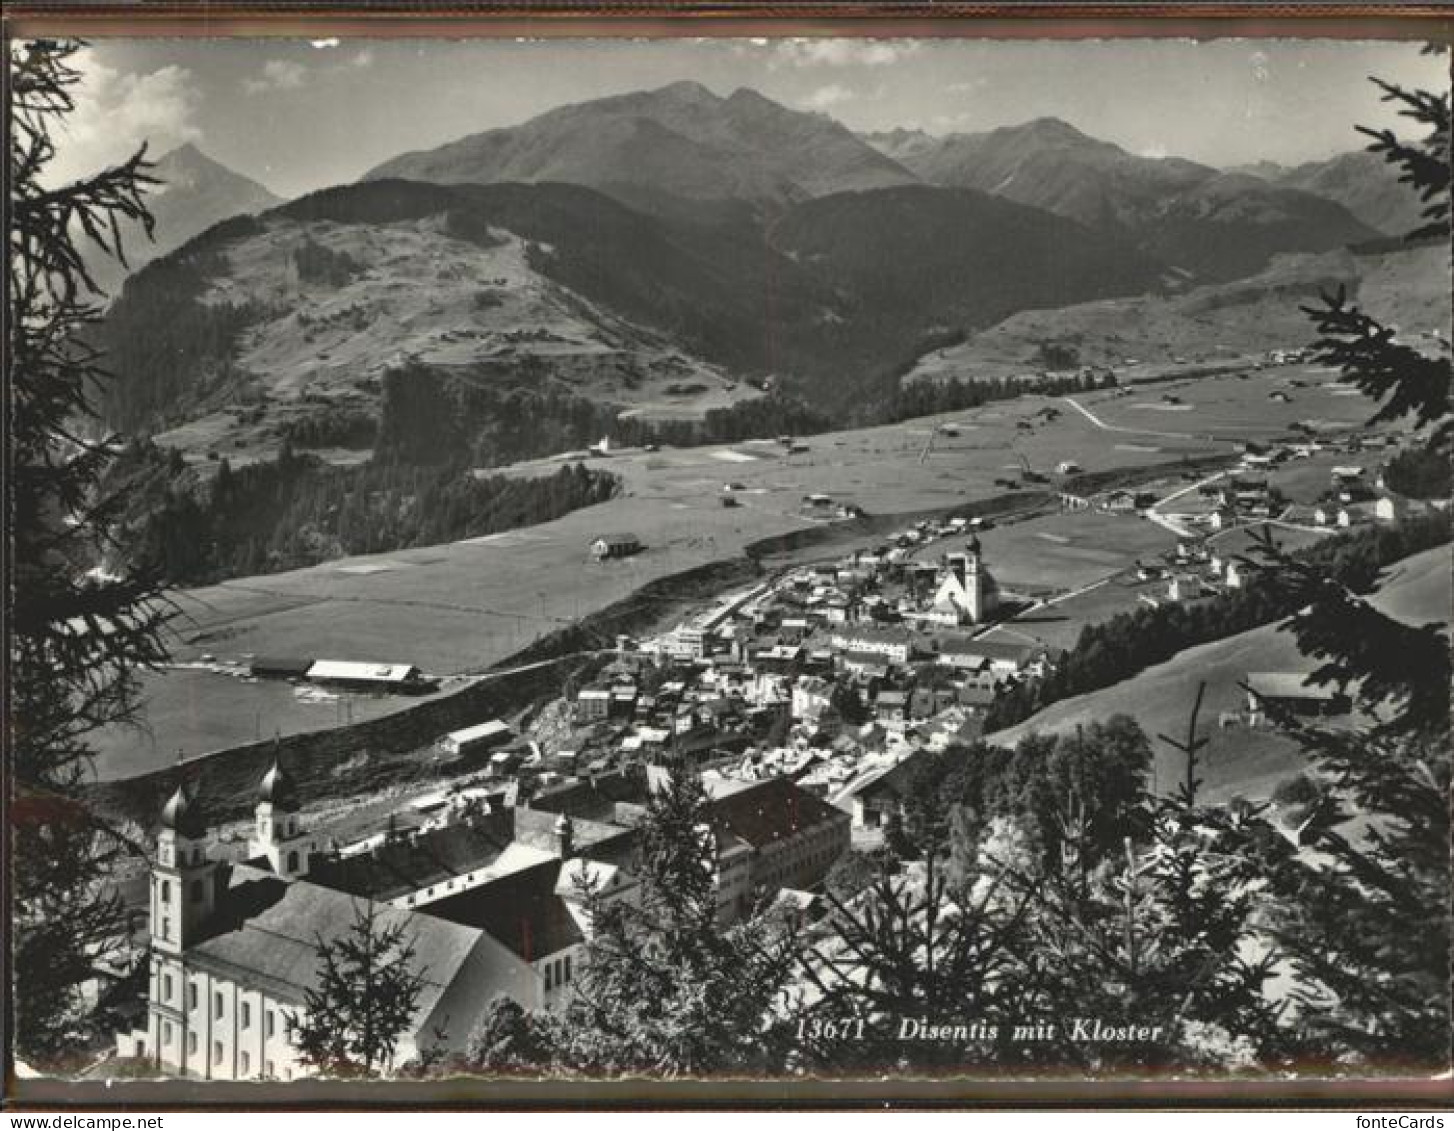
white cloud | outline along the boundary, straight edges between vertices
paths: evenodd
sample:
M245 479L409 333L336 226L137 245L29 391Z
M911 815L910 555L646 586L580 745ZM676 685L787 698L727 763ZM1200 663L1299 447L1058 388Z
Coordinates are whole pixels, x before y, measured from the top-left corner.
M195 120L201 97L191 70L173 64L143 74L124 74L99 62L89 50L76 59L82 77L75 90L75 111L60 123L56 136L56 155L46 178L56 185L88 175L126 159L145 142L153 159L180 145L199 140L202 134Z
M1163 159L1171 156L1171 151L1165 143L1161 142L1155 142L1138 150L1138 155L1142 157L1158 159Z
M985 89L989 84L988 76L982 76L973 80L949 83L946 89L947 93L954 94L962 94L973 93Z
M922 45L915 41L899 41L837 38L833 39L791 39L779 41L775 49L773 64L797 67L822 66L886 66L896 63L920 50Z
M311 41L311 46L316 49L328 49L338 47L341 41L336 37L328 37L330 38L316 39Z
M297 89L302 86L307 75L307 69L301 64L291 61L274 59L265 63L260 77L246 80L243 87L248 94Z
M825 110L854 99L855 95L852 91L840 84L829 84L813 91L803 100L805 105L816 110Z

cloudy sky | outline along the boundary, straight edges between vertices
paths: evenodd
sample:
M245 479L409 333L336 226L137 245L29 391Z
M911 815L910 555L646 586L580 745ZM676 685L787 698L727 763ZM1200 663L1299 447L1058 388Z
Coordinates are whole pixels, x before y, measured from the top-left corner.
M490 127L512 125L561 104L693 78L723 95L746 85L792 107L827 112L856 130L918 127L936 133L982 130L1050 115L1142 155L1178 155L1221 167L1267 159L1294 164L1361 147L1353 124L1393 124L1368 75L1425 87L1448 85L1446 64L1408 44L1278 40L1034 42L859 40L583 40L579 41L383 40L117 40L98 40L85 54L86 79L53 170L60 176L77 176L120 158L145 139L156 155L187 141L285 197L356 178L367 169L404 151L426 148Z

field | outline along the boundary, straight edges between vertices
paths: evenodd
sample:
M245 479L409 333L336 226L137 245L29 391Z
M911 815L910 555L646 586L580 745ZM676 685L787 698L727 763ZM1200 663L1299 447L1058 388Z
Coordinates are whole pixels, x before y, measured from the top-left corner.
M1240 711L1246 699L1238 684L1249 671L1308 670L1311 665L1299 654L1294 639L1273 624L1190 650L1111 687L1056 703L1024 723L993 735L993 741L1011 744L1030 731L1063 731L1122 712L1136 717L1148 735L1183 736L1198 682L1207 684L1199 732L1210 738L1201 772L1208 800L1225 800L1236 794L1255 799L1267 797L1280 781L1301 769L1302 756L1294 743L1270 729L1218 724L1220 712ZM1388 569L1375 603L1384 611L1412 623L1449 622L1451 598L1451 552L1448 546L1421 553ZM1173 787L1184 771L1183 756L1156 742L1155 787L1164 792Z
M979 535L985 563L1003 589L1017 594L1048 590L1071 590L1090 585L1133 566L1138 557L1155 557L1175 547L1177 539L1166 529L1135 515L1114 515L1086 510L1061 512L995 527Z
M1141 595L1165 595L1166 580L1140 582L1121 576L1033 610L986 633L988 639L1043 643L1053 648L1069 648L1075 645L1085 625L1105 621L1119 613L1135 609L1140 603Z
M1075 398L1107 425L1127 431L1152 434L1265 440L1290 434L1295 423L1306 422L1323 429L1345 429L1363 424L1372 413L1370 402L1355 391L1334 381L1332 371L1304 364L1263 370L1127 387ZM1162 401L1163 396L1176 397L1181 403Z

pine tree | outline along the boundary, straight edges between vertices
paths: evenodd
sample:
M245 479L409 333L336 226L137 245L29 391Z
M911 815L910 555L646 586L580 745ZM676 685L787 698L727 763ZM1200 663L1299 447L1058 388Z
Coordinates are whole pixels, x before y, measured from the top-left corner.
M595 1074L639 1072L666 1077L777 1070L785 1050L773 1022L795 961L796 944L792 931L769 913L755 913L727 926L719 919L716 869L717 843L708 798L696 773L678 769L649 800L640 829L639 895L628 899L607 899L598 891L587 891L587 914L594 927L570 1003L554 1034L552 1057L559 1067Z
M121 903L103 884L122 842L91 810L81 790L93 757L87 737L98 728L133 717L136 672L166 658L159 633L166 615L155 581L144 575L102 580L87 570L107 544L120 501L103 489L104 473L120 451L114 438L96 439L91 399L107 380L101 357L85 340L100 316L91 296L100 295L81 252L85 242L124 262L120 232L128 222L152 227L142 196L151 183L144 148L127 161L84 180L58 186L47 183L56 132L74 108L77 45L41 41L11 46L9 321L7 367L10 459L6 477L13 566L10 609L11 843L15 1033L18 1055L35 1065L56 1066L74 1057L96 1032L84 991L98 959L112 955L126 940L128 922Z
M383 922L372 899L356 909L350 932L335 940L318 939L316 957L320 968L316 986L305 991L304 1009L288 1017L290 1038L305 1063L324 1075L340 1077L370 1077L390 1073L399 1041L407 1034L424 985L426 971L415 969L415 946L402 921Z
M1308 775L1322 795L1296 832L1299 851L1272 876L1282 909L1274 928L1298 978L1294 999L1307 1056L1379 1068L1445 1068L1451 1056L1449 887L1450 637L1439 625L1408 626L1380 612L1351 585L1322 570L1299 564L1264 540L1249 558L1297 611L1284 622L1304 653L1319 661L1311 682L1337 686L1352 694L1362 726L1338 730L1286 716L1269 706L1269 713L1300 742L1312 765ZM1404 421L1428 430L1428 450L1447 462L1451 445L1449 342L1438 340L1409 341L1338 294L1308 312L1318 327L1317 359L1341 370L1342 379L1380 403L1372 421ZM1408 90L1375 80L1387 99L1428 132L1419 143L1404 143L1391 131L1362 130L1424 202L1424 224L1413 236L1449 235L1450 95Z

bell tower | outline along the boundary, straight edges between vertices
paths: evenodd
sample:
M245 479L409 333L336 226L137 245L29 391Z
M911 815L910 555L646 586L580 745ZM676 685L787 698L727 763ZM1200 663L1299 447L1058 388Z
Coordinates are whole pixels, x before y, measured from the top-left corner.
M185 785L179 785L162 810L151 882L151 935L153 948L159 953L174 955L181 953L194 941L216 907L219 870L217 862L209 859L206 847L207 832L206 821L199 802L187 792Z
M972 535L966 544L966 563L964 587L968 607L966 611L972 623L981 623L985 617L983 572L981 566L981 546L977 536Z
M276 758L260 783L253 832L249 845L251 857L265 857L277 876L289 880L306 875L315 846L311 838L301 833L298 814L299 806L294 782Z

